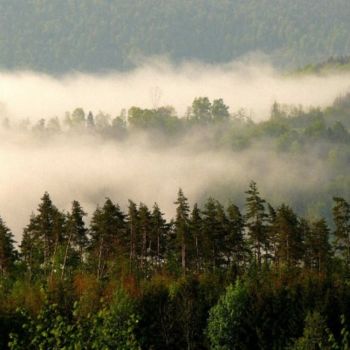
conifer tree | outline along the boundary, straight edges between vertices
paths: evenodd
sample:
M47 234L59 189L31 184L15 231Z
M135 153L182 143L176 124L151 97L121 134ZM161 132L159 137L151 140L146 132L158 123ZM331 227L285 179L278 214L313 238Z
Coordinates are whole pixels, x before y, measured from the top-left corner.
M244 239L244 219L238 207L234 204L230 204L227 209L228 215L228 233L226 241L226 247L228 256L230 261L234 264L240 265L245 264L246 258L249 252L246 243Z
M329 242L329 235L330 231L325 219L319 219L311 224L310 231L310 238L309 242L310 248L310 253L311 267L320 272L325 272L331 255L331 248Z
M139 236L139 215L138 210L136 205L133 201L129 200L128 215L128 220L129 242L129 266L131 270L133 266L137 261L136 262L137 256L137 244Z
M174 222L175 228L175 232L177 244L180 248L181 254L181 266L184 273L188 266L188 260L187 256L190 243L189 217L189 206L188 201L183 192L181 188L179 188L177 200L174 204L177 204L175 223Z
M249 186L248 192L246 191L247 196L246 201L246 210L245 219L249 237L251 248L255 258L255 261L260 269L261 266L263 254L267 252L269 247L269 243L267 233L267 227L266 225L267 215L265 211L265 200L261 198L256 184L253 180Z
M166 221L163 217L164 214L161 211L157 203L154 203L153 210L151 216L151 237L150 235L148 250L150 254L155 260L156 265L159 266L164 259L166 244L167 236L169 228L169 225L167 225Z
M95 211L92 217L90 230L91 240L91 252L94 259L97 264L97 278L102 278L105 274L109 262L113 267L113 263L117 257L125 252L125 230L126 232L125 216L121 211L118 205L116 205L108 198L107 198L102 208L98 207Z
M83 255L88 243L87 230L83 218L87 215L82 208L78 201L73 201L72 206L71 213L67 213L67 219L65 243L65 248L64 257L61 276L63 279L64 275L68 257L70 252L76 254L78 258L78 264L81 264L83 260Z
M13 267L17 257L17 253L14 247L14 243L15 243L13 235L9 228L6 225L2 218L0 216L0 275L3 276L7 275Z
M333 197L335 204L333 208L333 220L335 225L335 229L334 234L336 238L336 249L340 251L345 260L347 267L350 267L350 205L345 199L337 197Z
M225 243L225 234L227 230L227 219L222 207L213 198L209 198L206 202L202 211L203 217L202 221L203 225L202 232L203 230L204 242L203 249L204 261L207 268L211 268L214 270L219 267L221 262L223 258L223 246Z
M195 268L197 272L202 268L202 260L204 244L203 240L204 238L202 232L203 232L202 227L203 225L202 220L201 213L198 207L197 203L195 203L190 217L190 236L192 237L192 241L193 247L191 260L193 260Z
M301 233L299 229L299 223L298 219L296 215L291 208L284 204L283 204L277 209L274 224L275 235L276 245L276 260L277 264L284 264L288 266L294 266L302 259L303 255L303 243Z
M137 241L139 247L138 251L140 256L140 262L141 268L142 270L148 257L148 250L147 248L149 244L150 239L151 227L151 214L148 208L145 204L141 203L140 202L139 209L139 219L140 237L141 235L140 240Z

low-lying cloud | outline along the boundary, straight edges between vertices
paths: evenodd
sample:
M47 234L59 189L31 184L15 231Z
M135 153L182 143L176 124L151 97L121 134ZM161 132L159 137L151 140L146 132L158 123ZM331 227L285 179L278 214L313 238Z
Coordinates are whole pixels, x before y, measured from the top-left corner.
M23 228L28 222L31 212L36 210L40 198L45 191L49 192L59 209L69 210L73 199L79 200L90 215L98 203L102 204L107 195L125 209L129 199L152 206L157 201L168 217L173 215L178 188L182 187L191 202L200 201L212 195L226 202L230 200L240 204L251 178L259 182L259 186L269 199L277 201L286 196L290 197L310 190L315 191L327 180L329 173L323 161L313 159L311 154L294 158L282 156L278 158L274 152L259 147L236 153L230 152L206 151L192 152L186 143L177 148L160 151L134 139L124 143L104 142L96 138L82 137L73 139L60 136L45 142L35 142L29 138L2 132L0 142L0 162L1 166L0 179L0 213L19 239Z
M297 76L281 74L266 63L246 62L235 62L221 66L205 65L198 63L188 63L177 66L158 60L129 72L112 72L101 75L96 75L77 73L59 77L54 77L33 72L0 73L0 100L3 112L6 110L9 115L19 118L37 119L58 116L77 107L82 107L86 110L91 110L96 113L101 110L115 116L124 108L128 108L135 105L150 108L161 105L171 105L175 107L179 115L183 115L196 96L207 96L212 99L223 98L233 111L243 108L257 121L266 118L273 102L306 106L327 106L339 95L350 89L350 73L333 74L324 76L309 75Z

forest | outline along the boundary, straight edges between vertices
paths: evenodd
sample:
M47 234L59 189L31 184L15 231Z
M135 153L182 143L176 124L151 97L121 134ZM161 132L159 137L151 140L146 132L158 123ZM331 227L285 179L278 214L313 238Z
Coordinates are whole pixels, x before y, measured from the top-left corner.
M350 350L350 0L0 0L0 350Z
M297 0L293 1L281 0L170 0L166 1L152 0L81 0L0 0L0 68L14 70L25 69L49 72L54 74L75 71L85 71L126 70L139 65L144 57L165 56L174 62L193 60L211 63L229 62L253 53L267 55L275 63L283 67L299 67L309 63L322 61L334 56L348 55L350 49L349 28L350 3L346 0Z
M89 226L85 224L86 213L78 201L72 201L71 211L64 212L57 209L47 191L42 197L37 208L30 218L17 249L13 235L3 219L0 220L0 324L2 349L253 349L347 349L349 345L350 288L348 283L350 263L350 204L342 197L333 197L332 229L324 218L309 220L298 216L291 207L284 203L274 208L261 195L255 182L251 181L245 193L245 204L243 210L233 203L226 207L210 196L201 207L195 203L192 207L181 188L173 205L177 208L175 217L167 220L156 202L150 209L144 204L130 201L126 213L109 198L93 212Z
M20 235L14 235L3 215L0 222L0 349L290 349L348 349L350 345L350 289L348 281L350 269L349 116L350 112L350 96L346 94L337 98L331 106L324 108L304 108L273 103L268 121L254 122L243 109L232 114L223 100L197 96L184 115L179 116L171 105L149 109L133 107L114 117L102 112L95 114L77 108L62 118L41 119L37 122L2 118L2 139L28 146L34 142L38 148L54 149L57 141L67 143L71 148L78 147L77 139L100 146L102 141L114 149L123 145L127 148L142 140L141 147L165 153L182 146L188 154L214 154L214 159L224 152L233 157L262 149L271 157L284 158L294 166L307 154L311 158L297 172L303 174L313 169L319 161L328 177L312 187L294 187L285 171L279 172L287 192L261 190L260 184L274 181L262 172L258 178L227 184L221 190L209 184L199 198L187 198L185 189L180 188L173 198L174 216L153 200L151 204L129 199L126 205L109 196L89 214L80 202L73 198L69 210L58 208L49 192L44 193Z

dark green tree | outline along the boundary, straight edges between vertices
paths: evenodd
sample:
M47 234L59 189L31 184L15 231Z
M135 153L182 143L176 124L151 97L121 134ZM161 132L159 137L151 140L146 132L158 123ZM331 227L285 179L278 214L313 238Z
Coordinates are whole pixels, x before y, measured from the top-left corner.
M350 267L350 205L344 198L334 197L333 219L335 226L334 234L336 238L336 250L340 251L345 260L347 267Z
M188 201L183 192L181 187L178 192L177 202L173 203L177 205L175 223L174 222L177 246L178 246L180 250L181 262L181 266L184 273L188 266L188 250L191 243L189 224L189 206Z
M12 269L17 258L17 253L14 246L15 243L13 235L9 228L6 225L2 218L0 216L0 275L5 276L9 274Z
M117 258L121 258L125 255L126 249L125 243L126 235L126 227L125 216L120 209L118 205L116 205L108 198L107 198L102 208L97 208L93 214L90 227L91 243L90 245L91 257L95 266L97 278L101 278L104 277L108 270L113 268Z
M211 112L213 120L213 121L218 122L222 122L228 119L230 115L229 112L229 107L223 103L225 102L221 98L219 99L214 100L211 106Z
M63 278L65 273L66 265L70 255L75 255L79 258L77 264L81 264L83 261L85 251L88 245L87 228L85 227L84 218L87 214L86 214L78 201L73 201L72 206L71 212L67 214L66 234L65 241L65 247L61 278Z
M268 252L269 248L269 242L267 232L267 227L266 223L267 219L267 215L265 209L265 200L261 198L256 184L253 180L249 185L249 189L246 192L247 196L246 201L246 211L245 218L251 249L254 255L255 261L260 269L262 261L262 256Z
M210 122L212 119L212 114L211 112L212 106L208 98L206 97L197 97L199 98L195 98L192 104L190 116L191 120L197 121L205 124Z
M303 238L300 231L298 218L291 208L284 204L283 204L276 210L276 214L273 226L275 234L274 238L276 243L275 259L276 265L296 266L300 262L303 256Z

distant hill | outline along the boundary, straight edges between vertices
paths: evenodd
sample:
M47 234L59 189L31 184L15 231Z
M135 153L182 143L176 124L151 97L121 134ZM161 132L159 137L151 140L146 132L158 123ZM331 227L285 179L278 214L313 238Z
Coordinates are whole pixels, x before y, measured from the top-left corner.
M133 67L141 57L152 55L165 55L176 61L194 59L212 63L226 62L252 52L262 52L271 56L274 62L283 67L300 67L310 62L318 62L333 56L350 55L350 0L344 0L195 0L10 0L0 0L0 68L7 69L26 68L56 73L74 70L97 71L112 69L124 70Z
M295 72L298 74L325 74L335 72L350 72L350 56L346 56L342 57L332 57L325 61L315 64L309 64L300 69L299 69Z

